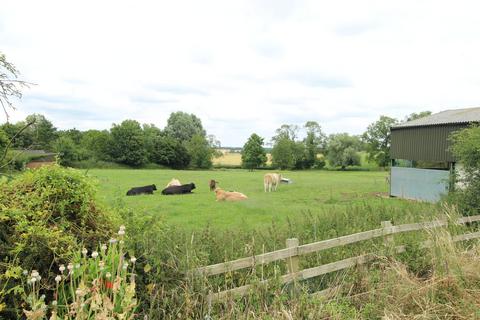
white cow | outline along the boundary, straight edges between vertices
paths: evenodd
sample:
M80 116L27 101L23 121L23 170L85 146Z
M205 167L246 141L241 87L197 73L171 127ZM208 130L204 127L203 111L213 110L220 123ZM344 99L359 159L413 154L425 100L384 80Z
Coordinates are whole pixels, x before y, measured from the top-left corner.
M271 192L273 188L273 191L277 191L276 190L281 181L281 174L275 173L268 173L264 175L264 188L265 192Z
M172 178L170 182L166 185L166 189L167 188L171 186L181 186L181 184L179 180L175 178Z

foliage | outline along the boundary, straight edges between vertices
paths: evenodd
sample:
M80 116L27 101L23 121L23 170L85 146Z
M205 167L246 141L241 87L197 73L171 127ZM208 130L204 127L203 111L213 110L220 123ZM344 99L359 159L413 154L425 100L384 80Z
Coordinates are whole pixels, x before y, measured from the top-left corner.
M414 113L409 114L411 115L406 116L404 121L406 122L416 120L430 115L433 113L430 111L420 111L422 112Z
M214 149L210 145L208 140L204 136L195 134L191 139L186 145L186 147L191 158L190 165L195 168L207 169L212 167L212 158L214 154Z
M101 131L97 130L89 130L82 133L82 137L80 142L81 148L85 150L89 157L96 161L112 161L110 154L111 153L112 137L108 131L106 130Z
M59 164L65 166L71 166L76 161L82 160L79 148L71 138L67 136L62 136L56 140L53 146L54 151L58 153L59 157Z
M40 114L33 114L26 117L26 123L34 123L26 130L25 135L32 135L32 145L27 147L32 147L37 149L50 150L53 142L57 136L57 130L49 120L44 116Z
M242 163L242 167L253 170L254 169L265 165L267 161L266 153L263 147L264 139L257 135L258 134L253 133L245 144L242 149L242 154L241 159Z
M355 136L351 136L346 133L341 133L339 134L334 134L330 135L328 139L327 156L330 166L335 167L340 167L344 169L349 166L360 165L360 157L358 153L358 149L360 144L359 138Z
M52 283L53 275L49 273L52 266L70 258L73 251L81 241L93 245L104 239L110 231L111 222L104 211L95 204L95 188L89 178L77 171L56 166L49 166L26 172L18 176L11 182L0 183L0 259L4 264L0 265L0 274L15 266L21 266L27 269L36 269L43 275L48 283ZM13 277L6 280L9 289L15 288L18 284L18 279ZM13 293L7 297L8 305L15 305L16 297Z
M180 112L173 112L167 121L167 125L164 130L166 134L182 143L186 143L192 140L195 135L205 137L206 133L203 127L200 119L193 114L189 114L184 112L178 111Z
M145 163L147 159L146 156L146 151L144 147L144 135L140 124L134 120L125 120L119 125L114 124L112 128L111 128L112 144L111 154L114 161L117 162L133 166L139 166Z
M153 146L150 157L152 162L173 168L178 169L186 168L190 164L191 158L187 150L183 144L177 140L169 136L157 136L153 141Z
M119 239L110 238L109 245L103 244L90 252L85 248L78 250L66 268L64 264L59 265L59 270L55 278L56 285L48 291L48 297L40 292L46 292L41 289L42 281L41 274L36 269L24 275L25 289L24 299L28 307L23 309L26 319L107 319L133 319L137 301L135 297L135 266L136 260L135 256L126 257L124 247L125 227L121 225L118 235Z
M369 160L374 161L381 167L385 167L389 166L390 160L390 142L391 144L390 128L399 122L396 119L385 116L380 116L380 119L374 123L370 124L365 132L362 137L367 147L367 151L369 155Z
M480 148L480 126L474 125L470 127L453 133L450 139L452 143L451 150L455 157L458 163L456 171L457 175L456 179L465 187L457 189L451 197L461 210L469 214L478 214L480 211Z
M154 155L154 152L156 147L155 145L157 140L162 134L161 130L158 128L153 124L143 124L142 129L143 129L144 139L144 144L146 152L149 162L157 162L153 160Z
M318 123L314 121L308 121L304 126L307 131L307 135L304 140L305 148L305 152L303 164L303 168L319 167L323 167L322 163L319 160L317 156L320 153L324 153L326 145L326 137Z
M278 137L275 141L275 143L272 149L271 156L272 154L272 165L281 169L286 170L294 168L296 161L296 145L294 141L290 139L285 135L282 137Z

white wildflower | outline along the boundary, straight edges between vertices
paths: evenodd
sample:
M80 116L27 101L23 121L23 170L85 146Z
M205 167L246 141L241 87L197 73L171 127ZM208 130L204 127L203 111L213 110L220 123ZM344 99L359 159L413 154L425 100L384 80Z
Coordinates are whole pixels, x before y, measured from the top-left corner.
M135 263L137 259L135 258L137 257L132 256L130 259L131 262L134 263Z
M107 250L107 245L106 244L102 244L101 247L101 251L103 252Z
M31 283L34 283L38 280L34 277L32 277L30 280Z
M65 269L65 268L64 264L61 264L59 268L60 272L63 273Z
M114 238L111 238L109 241L109 243L113 244L117 242L118 241Z
M128 266L128 264L126 261L123 265L123 269L126 270Z
M82 249L82 253L85 257L86 256L88 252L89 251L85 248Z
M39 275L38 271L36 270L32 270L31 275L32 277L37 278Z
M59 275L58 274L55 278L55 280L58 284L61 280L63 278Z
M51 306L57 306L58 303L57 300L53 300L51 304L53 305Z
M81 265L78 263L76 265L75 263L75 268L78 269L79 269Z
M91 255L92 257L92 258L96 259L98 256L99 255L97 251L93 251Z
M118 232L118 235L123 236L125 234L125 230L120 229Z
M109 272L107 272L105 276L107 277L105 278L111 278L111 273Z
M23 270L22 274L23 272L23 275L26 275L24 276L28 275L28 271L27 270Z
M70 263L67 265L67 269L70 271L72 271L74 267L72 263Z

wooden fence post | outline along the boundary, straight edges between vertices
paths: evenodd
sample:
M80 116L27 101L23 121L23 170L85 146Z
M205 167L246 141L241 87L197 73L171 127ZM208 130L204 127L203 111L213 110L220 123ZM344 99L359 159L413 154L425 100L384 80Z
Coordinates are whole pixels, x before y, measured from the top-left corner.
M291 257L287 258L287 267L288 273L294 273L299 271L299 261L298 252L297 250L297 254ZM294 248L298 247L300 241L296 238L291 238L286 240L286 247L289 248Z
M384 245L387 247L393 245L394 243L393 235L388 235L384 237ZM392 221L382 221L381 224L382 228L386 228L391 227L393 226L391 222Z

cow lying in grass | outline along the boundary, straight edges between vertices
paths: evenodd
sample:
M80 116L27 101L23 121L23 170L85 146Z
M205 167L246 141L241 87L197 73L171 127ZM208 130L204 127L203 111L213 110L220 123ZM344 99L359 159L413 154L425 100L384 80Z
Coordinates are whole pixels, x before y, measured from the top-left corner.
M186 194L192 192L192 190L196 188L194 183L189 183L191 184L186 184L178 186L171 186L164 189L163 189L161 193L164 195Z
M217 188L215 190L216 197L216 201L240 201L248 199L248 197L242 193L238 192L230 191L224 191L223 189Z
M273 191L276 191L279 184L280 184L281 180L282 179L280 174L276 173L268 173L264 175L264 188L265 192L271 192L273 188Z
M167 184L165 188L167 188L171 186L181 186L181 184L179 180L175 178L172 178L170 182Z
M157 189L155 184L150 185L141 187L134 187L129 190L126 195L128 196L144 194L153 194L153 191L157 190Z

